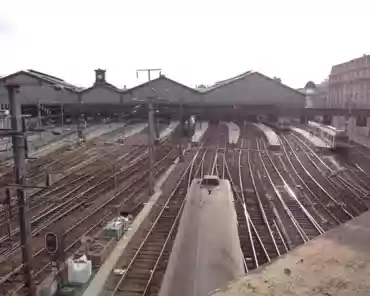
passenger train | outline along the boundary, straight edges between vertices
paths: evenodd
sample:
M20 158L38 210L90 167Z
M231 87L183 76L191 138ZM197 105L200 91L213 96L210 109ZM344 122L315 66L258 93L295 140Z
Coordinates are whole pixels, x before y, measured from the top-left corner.
M187 137L192 137L195 131L195 129L196 121L195 116L191 116L184 122L184 126L183 135Z
M207 192L211 196L222 196L222 198L233 198L233 195L230 182L226 179L221 179L216 175L204 175L202 179L196 179L198 178L193 179L192 183L189 190L189 194L201 194L202 191Z
M276 129L276 130L281 131L289 131L290 129L291 123L289 118L283 118L285 117L279 118L275 121L268 120L265 116L264 116L260 118L260 121L266 125Z
M290 130L290 120L286 118L279 118L277 122L273 123L273 127L274 127L279 130L283 131L287 131Z
M172 249L158 295L168 296L211 295L217 288L245 275L244 258L238 233L238 224L230 182L225 179L220 179L214 175L207 175L200 179L194 179L187 193L185 203Z
M345 149L349 147L349 139L344 130L335 128L335 127L323 125L319 123L313 121L309 121L308 123L309 129L313 134L321 139L328 145L330 149L336 150L341 149Z

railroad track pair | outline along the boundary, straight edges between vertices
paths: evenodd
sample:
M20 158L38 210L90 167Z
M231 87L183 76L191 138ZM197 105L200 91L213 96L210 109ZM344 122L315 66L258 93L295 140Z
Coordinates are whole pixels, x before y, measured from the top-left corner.
M255 132L251 131L243 136L249 138L248 150L238 150L238 162L236 167L234 155L227 166L228 175L232 182L237 201L235 205L239 224L239 232L247 270L253 269L294 247L324 232L322 226L322 221L318 222L317 217L307 205L307 200L301 202L302 194L298 198L295 192L288 192L291 185L296 192L297 184L288 178L287 174L281 173L282 167L276 164L279 159L270 155L264 143L254 138L258 137Z
M115 269L125 270L122 275L111 275L106 284L103 295L158 295L176 234L179 221L185 201L187 190L194 176L198 175L205 160L206 151L200 147L195 154L190 163L181 175L179 180L170 194L163 194L158 200L156 206L153 207L148 218L150 222L149 226L145 232L140 234L136 239L136 243L131 243L132 251L125 254L126 259L118 263Z
M126 207L133 209L137 209L143 203L143 199L139 200L136 199L137 195L146 187L148 170L136 174L125 187L116 192L109 198L102 196L99 203L80 212L80 216L73 220L64 220L53 226L55 229L59 229L59 233L63 229L62 234L65 239L66 251L67 255L71 255L79 247L81 237L87 235L91 235L103 226L103 223L111 219L117 215L116 209ZM38 242L34 244L39 248L34 253L34 269L36 280L41 281L49 271L50 263L50 259L43 247L43 237L39 235ZM14 269L6 274L1 275L0 285L4 286L5 292L9 293L13 290L19 291L24 287L16 279L22 268L22 264L20 264L20 256L17 261L13 256L12 260L19 263ZM174 159L177 155L174 149L168 155L155 164L155 177L163 172ZM14 284L19 286L14 289Z
M135 150L122 156L117 158L114 165L118 167L125 165L127 166L115 171L112 168L112 164L105 165L98 172L94 172L79 176L72 179L68 176L64 179L59 180L52 188L44 189L30 196L29 209L29 214L32 219L31 223L40 224L40 220L43 218L48 217L56 211L60 211L64 205L68 204L76 196L83 196L88 191L104 184L107 190L108 189L125 178L130 174L130 169L144 162L145 158L145 154L143 155L143 149L136 148ZM0 244L4 241L5 232L8 222L5 217L4 211L0 216L0 228L2 237L0 237ZM11 209L12 222L11 220L11 228L13 229L17 228L18 222L18 209L15 203Z

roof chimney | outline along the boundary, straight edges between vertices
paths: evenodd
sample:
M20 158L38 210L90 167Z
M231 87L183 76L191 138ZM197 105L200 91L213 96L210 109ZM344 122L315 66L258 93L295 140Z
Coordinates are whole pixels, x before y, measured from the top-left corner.
M97 84L102 84L106 83L105 76L106 70L98 69L96 70L95 71L95 84L94 82L95 86Z

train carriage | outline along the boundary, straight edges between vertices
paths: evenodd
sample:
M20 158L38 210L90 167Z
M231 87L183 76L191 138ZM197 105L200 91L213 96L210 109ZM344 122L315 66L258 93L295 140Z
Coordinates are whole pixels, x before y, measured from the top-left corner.
M262 116L261 118L260 116L260 121L266 125L277 130L278 131L282 132L289 131L290 129L291 124L291 120L289 118L283 117L278 118L276 121L272 121L267 118L266 116Z
M279 118L276 124L276 128L282 131L286 131L290 130L290 120L287 118Z
M207 175L200 179L194 179L188 191L172 249L163 280L158 294L162 296L172 296L209 295L218 288L240 277L245 274L244 259L238 234L237 219L234 203L234 198L229 180L221 179L214 175Z
M326 126L319 123L313 121L309 121L308 124L310 131L316 136L322 139L329 147L329 148L334 150L345 149L349 147L349 139L347 135L346 134L345 130L335 128L335 127L330 126Z

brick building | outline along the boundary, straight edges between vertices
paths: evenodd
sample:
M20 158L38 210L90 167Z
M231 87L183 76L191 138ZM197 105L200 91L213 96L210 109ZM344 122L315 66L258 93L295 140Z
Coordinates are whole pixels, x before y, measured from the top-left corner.
M344 63L333 66L329 78L329 94L327 102L327 107L332 108L370 108L370 55L365 55L363 56Z

